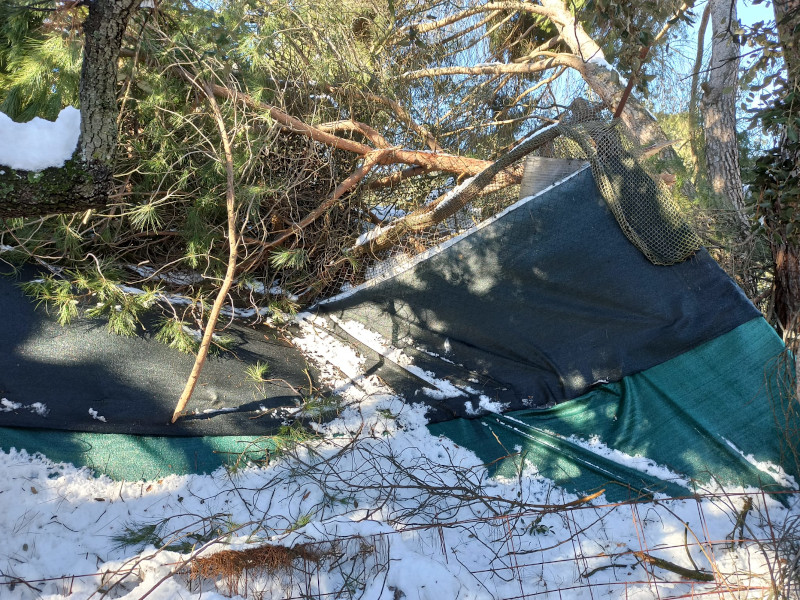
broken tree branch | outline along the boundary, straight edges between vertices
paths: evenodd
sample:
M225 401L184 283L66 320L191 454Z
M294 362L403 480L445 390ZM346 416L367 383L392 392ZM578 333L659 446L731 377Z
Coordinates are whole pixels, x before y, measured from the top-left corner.
M369 253L375 254L394 245L407 233L424 229L438 223L459 211L471 201L501 173L520 159L534 150L550 142L560 135L560 130L555 126L548 126L515 148L482 171L464 186L456 188L433 205L426 205L399 219L383 229L375 230L376 234L362 244L354 247L352 251L356 257Z
M365 124L351 120L341 120L322 124L315 126L321 131L329 133L336 133L341 131L354 132L359 133L379 148L388 148L390 145L386 139L375 129Z
M690 569L640 551L636 551L632 553L643 562L647 563L659 568L670 571L685 578L698 581L711 582L715 581L714 575L706 572L694 569Z
M515 63L497 63L473 66L454 66L429 68L405 73L400 77L407 80L433 77L456 75L472 75L527 74L540 72L561 66L572 66L579 59L573 55L546 51L541 51L536 54L547 58L535 62Z
M546 17L552 20L561 22L560 13L540 5L527 2L509 1L501 1L499 2L491 2L467 9L459 13L445 17L439 20L425 23L416 23L408 25L398 30L394 37L396 39L406 35L417 35L445 27L480 13L494 11L526 11Z
M171 423L175 423L185 408L192 395L207 357L216 324L221 310L232 284L237 264L240 238L236 223L236 215L235 178L233 164L233 155L230 140L224 120L213 93L208 85L202 85L195 79L191 83L205 94L213 112L214 118L222 140L226 175L226 203L229 255L226 273L211 310L192 370L172 416Z
M394 151L391 149L380 149L366 156L363 165L354 172L346 179L339 184L330 197L300 221L294 228L261 246L265 249L277 247L290 237L300 232L311 224L324 214L345 194L357 186L363 179L380 161L386 155Z

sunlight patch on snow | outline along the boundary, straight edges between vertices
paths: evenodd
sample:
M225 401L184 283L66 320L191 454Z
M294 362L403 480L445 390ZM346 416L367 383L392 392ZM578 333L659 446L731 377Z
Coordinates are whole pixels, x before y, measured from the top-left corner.
M723 437L724 442L745 460L757 469L772 478L775 482L784 487L795 490L800 489L795 478L784 470L780 465L776 465L770 462L762 461L757 460L752 454L746 454L731 441Z
M423 369L413 364L412 359L401 350L393 346L379 334L368 329L362 324L355 321L343 321L333 316L328 317L355 339L366 346L426 383L431 387L421 387L422 392L431 398L442 399L464 396L465 392L450 382L436 377L435 373Z
M702 500L703 517L698 514L700 500L665 500L637 507L645 519L633 519L630 505L587 506L571 511L534 511L517 515L505 509L499 522L485 504L491 498L537 505L565 504L579 499L538 476L534 466L526 466L518 477L488 479L474 455L444 438L434 438L424 427L362 437L383 416L375 415L359 423L360 438L325 438L293 460L277 461L264 468L244 467L235 473L220 470L211 475L169 476L150 482L120 482L8 448L0 457L0 530L12 532L0 554L1 581L36 580L40 596L83 600L115 583L113 597L123 600L148 599L222 600L225 588L188 583L178 572L190 556L209 556L222 549L242 550L268 544L283 546L335 543L339 549L349 549L347 560L363 560L365 577L358 582L359 597L384 600L400 596L419 598L499 598L541 594L567 587L575 600L605 597L655 598L658 594L648 582L649 573L631 554L643 537L660 558L690 567L686 552L703 572L738 573L738 584L769 584L769 557L756 545L702 547L694 539L726 540L743 500ZM211 526L220 528L220 536L189 544L184 551L159 549L147 541L126 547L114 540L129 538L143 526L157 527L158 539L174 545ZM334 592L346 583L341 572L323 566L314 574L310 597ZM279 578L254 571L247 576L254 586L248 598L282 598ZM754 499L754 511L768 513L776 525L794 514L768 496ZM662 591L674 596L701 590L698 583L684 583L660 570ZM518 573L507 569L510 527L516 556L536 555ZM467 505L451 490L480 485L480 503ZM32 598L24 585L1 589L2 597L17 600ZM755 516L748 524L753 535L764 535L765 525ZM377 501L392 483L399 484L387 503ZM575 530L580 531L580 560L572 543Z
M632 456L604 444L598 436L593 436L587 440L571 435L567 440L596 454L614 462L652 476L664 481L670 481L688 489L692 489L688 480L685 476L678 474L646 457L640 456Z

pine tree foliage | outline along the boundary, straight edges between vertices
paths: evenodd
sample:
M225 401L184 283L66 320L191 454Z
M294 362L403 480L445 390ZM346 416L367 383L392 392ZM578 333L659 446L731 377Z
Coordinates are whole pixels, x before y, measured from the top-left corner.
M139 293L127 293L121 289L119 282L120 273L110 267L102 268L98 266L87 270L71 270L64 273L63 277L52 275L23 284L23 289L40 303L55 309L58 322L63 325L68 324L82 313L91 318L97 318L105 321L109 330L113 333L126 336L134 335L140 326L143 313L152 307L158 296L159 290L155 288L148 288Z
M60 319L72 319L89 298L99 305L90 312L114 320L113 328L124 333L137 326L145 298L123 299L105 288L110 285L148 286L191 298L194 308L173 307L158 327L160 339L185 352L197 348L190 333L226 271L228 248L225 171L220 139L207 96L216 94L232 144L241 249L235 291L239 301L270 307L277 318L361 278L367 265L348 253L358 236L390 212L407 212L431 202L476 170L435 169L411 162L378 162L365 179L326 206L340 184L366 164L368 155L399 148L428 156L445 155L487 163L556 117L564 110L564 99L589 93L584 79L569 76L571 51L554 21L534 12L509 9L476 12L445 25L442 20L459 14L476 3L381 0L226 0L214 2L161 0L156 9L138 9L132 17L123 44L117 84L119 113L114 192L107 207L77 214L0 221L0 244L13 247L15 257L37 256L66 270L30 291L39 299L57 308ZM19 121L35 116L53 118L62 106L77 103L85 8L47 13L19 10L2 3L0 15L0 109ZM689 24L694 16L677 0L625 4L612 0L581 0L569 3L570 13L603 49L607 61L637 82L636 94L643 95L655 73L641 59L641 52L670 18ZM488 215L508 199L486 194L472 207L479 216ZM338 140L332 143L277 118L275 110ZM80 279L99 264L103 267L86 288ZM487 72L441 74L467 66ZM505 67L531 67L517 73ZM317 218L303 221L324 206Z
M37 116L53 121L65 105L78 106L78 85L80 74L82 43L76 14L65 20L53 20L44 25L42 13L15 10L13 5L6 3L0 7L0 90L0 110L17 121L27 121Z

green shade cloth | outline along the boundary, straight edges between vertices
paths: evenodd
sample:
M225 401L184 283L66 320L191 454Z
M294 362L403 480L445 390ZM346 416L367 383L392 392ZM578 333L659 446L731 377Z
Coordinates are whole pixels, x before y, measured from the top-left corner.
M537 467L541 475L572 491L587 492L606 487L608 499L623 499L660 491L672 496L685 495L714 481L723 486L741 485L780 489L776 480L741 456L750 454L755 461L781 465L784 424L782 415L777 419L770 396L779 389L779 365L785 350L782 341L763 319L758 318L657 366L597 388L580 397L547 409L523 410L471 420L460 419L428 426L432 433L445 436L475 452L496 474L511 476L518 472L522 455ZM614 461L574 443L574 438L588 440L594 437L607 446L631 456L643 456L691 481L687 487L677 481L666 481ZM796 465L783 465L787 472L795 476Z
M515 476L522 455L538 468L540 474L571 491L590 492L604 487L609 500L621 500L659 492L678 497L693 491L678 482L662 480L603 457L569 440L571 436L587 440L594 436L606 445L632 456L640 455L702 485L714 479L723 485L765 486L769 489L779 489L774 479L748 462L731 444L757 461L781 463L783 421L774 414L769 394L778 389L778 362L785 351L782 342L769 325L759 318L658 366L598 388L585 395L548 409L526 410L468 420L460 419L428 426L433 435L444 435L475 452L496 475ZM263 460L276 446L273 438L252 436L160 437L6 428L0 428L0 449L15 448L46 455L50 460L89 467L116 480L154 479L171 474L209 473L221 466L243 464L242 453L252 460ZM790 474L796 475L794 465L783 465Z
M230 468L246 464L248 460L264 460L275 447L274 439L252 436L166 437L142 436L8 428L0 428L0 448L6 451L12 448L26 451L31 454L41 453L54 462L64 462L93 469L96 473L106 475L115 480L137 481L142 479L151 480L174 474L178 475L202 473L211 473L222 465Z

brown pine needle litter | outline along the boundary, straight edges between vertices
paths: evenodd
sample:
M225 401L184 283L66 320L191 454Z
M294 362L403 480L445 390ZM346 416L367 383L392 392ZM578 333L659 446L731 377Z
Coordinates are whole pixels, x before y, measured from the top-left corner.
M191 563L190 579L194 580L199 578L212 579L223 578L229 580L240 577L246 570L262 569L270 574L285 573L292 569L294 561L299 559L303 561L318 564L323 560L324 554L310 544L298 544L291 547L272 545L267 545L241 550L225 550L206 557L195 558Z

